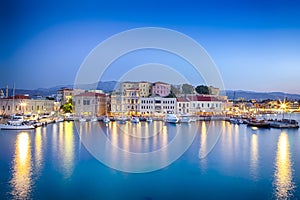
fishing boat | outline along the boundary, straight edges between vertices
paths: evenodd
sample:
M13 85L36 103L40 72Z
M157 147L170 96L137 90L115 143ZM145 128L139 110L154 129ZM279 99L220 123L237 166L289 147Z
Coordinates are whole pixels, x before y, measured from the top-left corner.
M270 122L269 122L265 120L260 120L252 119L254 120L250 120L247 124L247 126L252 126L260 128L270 128Z

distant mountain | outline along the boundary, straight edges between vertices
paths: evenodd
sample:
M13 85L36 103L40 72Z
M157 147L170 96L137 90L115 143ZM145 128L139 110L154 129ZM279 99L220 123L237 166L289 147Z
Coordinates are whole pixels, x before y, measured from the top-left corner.
M73 88L73 85L59 85L49 88L39 88L31 90L25 89L15 89L15 94L24 94L28 95L33 98L40 96L44 97L54 95L58 92L56 91L64 87L69 88ZM89 89L95 89L95 85L96 87L96 89L102 90L107 93L112 91L116 88L115 87L119 85L119 82L115 81L106 81L104 82L100 81L100 82L93 84L83 85L82 88ZM13 94L13 89L11 88L8 89L9 96L12 96ZM1 89L2 89L6 96L6 89L4 88L0 88Z
M292 94L280 92L256 92L252 91L234 90L227 90L220 93L227 95L229 100L230 99L240 99L242 98L246 100L255 99L260 100L271 99L278 100L282 100L286 98L290 100L300 100L300 94ZM42 96L44 97L54 95L58 92L56 91L62 88L62 87L73 88L73 85L59 85L54 87L48 88L40 88L32 90L21 89L17 89L15 90L15 94L27 94L31 97ZM107 93L108 93L119 87L120 83L121 82L115 81L100 81L100 82L92 84L82 85L82 88L89 89L94 89L96 85L96 89L102 90ZM9 89L9 96L13 95L12 94L12 89ZM6 91L5 88L1 88L5 94Z
M235 100L243 98L246 100L254 99L259 100L273 99L274 100L283 100L286 98L290 100L300 100L300 94L292 94L280 92L255 92L251 91L235 90L236 91L230 90L226 90L226 94L228 97L228 99L235 99Z

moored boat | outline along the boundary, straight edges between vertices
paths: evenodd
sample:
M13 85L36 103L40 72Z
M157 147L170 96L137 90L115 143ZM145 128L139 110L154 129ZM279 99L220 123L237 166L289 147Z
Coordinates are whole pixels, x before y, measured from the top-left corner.
M109 123L110 122L110 118L107 116L106 115L103 119L104 124L105 123Z
M280 120L270 120L269 123L270 121L270 126L273 128L299 128L299 125L297 121L292 119L284 119Z
M168 112L166 115L164 120L166 121L164 122L176 124L179 122L179 118L173 113L172 112Z
M251 120L246 124L249 126L254 126L260 128L270 128L270 122L269 122L265 120Z
M0 124L0 129L3 130L24 130L33 129L36 128L32 125L28 125L23 123L21 124L12 124L9 123L5 124Z
M191 118L187 115L181 115L180 120L181 123L190 123L191 122Z
M133 123L139 123L139 118L135 116L132 116L131 121Z

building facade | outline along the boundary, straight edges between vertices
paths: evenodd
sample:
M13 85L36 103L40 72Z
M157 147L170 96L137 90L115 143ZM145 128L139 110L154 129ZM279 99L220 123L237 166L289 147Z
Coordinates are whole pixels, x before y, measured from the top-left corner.
M139 82L139 86L138 89L139 87L140 96L143 97L147 97L151 96L152 92L152 83L146 82Z
M190 113L195 114L200 114L204 112L217 113L221 113L223 110L223 108L225 101L219 100L218 98L211 96L198 95L194 95L192 96L188 96L187 98L190 102Z
M10 97L8 98L4 98L0 99L0 115L6 116L4 115L23 114L45 114L45 113L49 114L53 112L59 111L59 107L55 102L54 100L40 99L31 99L27 96L20 95L16 95L15 98Z
M155 115L164 114L170 111L175 113L176 111L176 98L165 98L157 96L155 97L143 98L145 97L140 98L140 106L139 104L140 109L140 113L143 115Z
M169 95L171 91L171 85L166 83L160 82L155 82L154 84L153 82L152 89L152 95L158 95L162 97L165 97Z
M74 90L69 88L61 88L61 89L57 91L57 94L56 101L61 103L61 105L65 104L67 102L72 99L72 98L74 94Z
M190 102L187 98L181 97L180 97L176 99L177 101L177 108L176 113L181 114L190 114L191 109L190 108Z
M99 116L106 115L108 111L108 99L107 95L99 93L91 92L85 92L74 96L73 99L73 103L75 107L75 115L80 116L90 117L93 116Z

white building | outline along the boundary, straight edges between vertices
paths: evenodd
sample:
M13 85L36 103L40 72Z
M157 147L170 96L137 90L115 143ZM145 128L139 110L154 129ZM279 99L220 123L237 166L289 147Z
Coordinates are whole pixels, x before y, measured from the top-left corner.
M189 99L190 103L190 113L197 114L204 112L221 113L223 109L223 105L225 102L221 100L220 101L217 97L200 95L194 95L192 96L188 96L187 99Z
M176 112L176 98L165 98L157 96L158 97L140 98L140 106L139 104L140 110L140 114L145 115L152 114L150 115L160 114L164 114L168 112L169 111Z
M175 100L177 100L177 109L176 113L181 114L189 114L191 110L190 107L190 102L187 98L181 97L179 97Z

